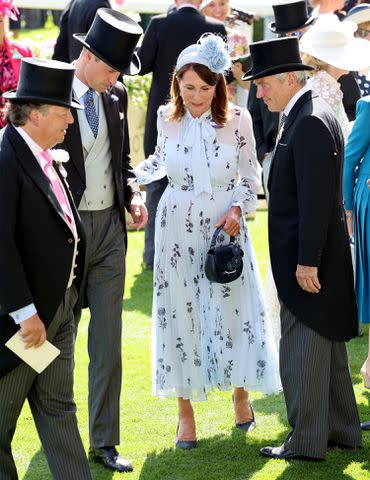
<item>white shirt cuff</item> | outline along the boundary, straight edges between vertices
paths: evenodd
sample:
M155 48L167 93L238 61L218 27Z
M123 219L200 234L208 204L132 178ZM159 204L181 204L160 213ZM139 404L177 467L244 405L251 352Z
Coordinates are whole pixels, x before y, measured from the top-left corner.
M19 324L25 320L26 320L32 316L37 313L37 311L34 304L32 303L22 308L17 310L18 311L10 312L9 314L13 319L16 324Z

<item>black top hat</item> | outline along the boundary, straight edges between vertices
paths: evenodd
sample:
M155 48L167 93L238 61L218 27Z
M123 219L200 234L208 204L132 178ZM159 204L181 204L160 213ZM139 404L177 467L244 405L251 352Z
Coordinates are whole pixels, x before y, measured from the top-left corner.
M36 58L23 58L21 62L20 75L18 85L16 91L7 92L2 95L7 99L16 102L24 102L48 104L75 108L80 109L85 108L77 102L72 100L72 86L74 77L75 67L67 63L54 60L43 60Z
M105 8L98 9L92 24L87 34L76 33L72 36L79 41L90 51L100 59L114 69L126 75L135 75L139 73L140 69L140 60L134 51L137 43L143 31L141 27L133 20L127 16L117 11Z
M299 40L295 37L284 37L252 43L250 45L250 52L252 60L252 68L243 76L243 80L256 79L281 73L293 71L313 70L313 67L303 64L300 56L299 47Z
M284 33L293 32L309 26L315 22L318 17L314 15L310 16L308 14L307 4L306 0L301 0L301 1L276 5L273 6L275 21L269 23L268 28L275 33Z

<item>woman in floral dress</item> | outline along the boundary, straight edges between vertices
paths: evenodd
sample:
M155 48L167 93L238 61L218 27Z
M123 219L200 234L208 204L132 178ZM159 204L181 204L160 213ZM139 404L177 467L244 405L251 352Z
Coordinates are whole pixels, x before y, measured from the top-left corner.
M191 400L205 400L208 392L217 387L221 390L228 390L234 387L234 405L237 426L248 431L255 426L254 415L248 399L248 389L254 389L269 393L280 390L277 355L266 317L258 269L244 217L245 213L255 209L260 182L260 168L256 158L251 118L248 112L229 104L223 72L230 67L230 58L220 37L210 35L184 50L179 57L172 85L172 103L160 108L158 114L158 144L155 153L135 169L140 183L147 183L167 175L170 182L159 203L156 218L152 352L153 394L162 397L178 397L179 420L176 444L182 448L193 448L196 444L195 423ZM225 223L219 243L229 243L229 235L235 235L244 253L244 269L240 278L229 284L211 283L205 276L204 263L214 229Z

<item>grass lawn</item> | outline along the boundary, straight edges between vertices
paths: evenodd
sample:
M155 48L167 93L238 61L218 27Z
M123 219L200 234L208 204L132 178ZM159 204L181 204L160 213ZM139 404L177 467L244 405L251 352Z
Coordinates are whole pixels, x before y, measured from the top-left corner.
M134 465L134 472L130 474L113 474L98 465L90 464L94 479L101 480L124 478L135 480L323 480L357 480L370 479L370 433L364 433L364 448L357 451L330 449L325 462L288 462L265 459L259 455L259 448L269 444L280 444L288 432L283 395L265 397L258 393L251 393L258 426L252 433L247 435L235 428L230 393L213 392L207 402L195 404L199 445L197 449L186 452L174 450L174 441L176 422L176 401L172 399L160 399L152 397L150 364L151 298L152 274L141 270L141 255L144 237L143 232L130 232L129 237L129 249L127 261L127 279L123 319L123 362L124 368L121 407L121 451ZM21 479L34 480L47 480L51 478L27 404L19 420L13 446L14 455ZM78 409L79 426L85 447L89 446L87 423L87 349L86 344L88 321L88 315L86 310L79 331L76 347L75 394ZM369 401L370 394L363 389L359 371L367 350L367 329L365 336L352 341L349 346L351 365L357 400L362 420L370 417ZM256 220L248 222L262 273L266 271L267 257L266 212L258 212Z

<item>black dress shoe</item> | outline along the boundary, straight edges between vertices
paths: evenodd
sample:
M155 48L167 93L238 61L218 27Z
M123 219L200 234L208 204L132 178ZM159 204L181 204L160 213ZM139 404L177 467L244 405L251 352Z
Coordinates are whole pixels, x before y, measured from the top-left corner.
M284 443L283 445L282 445L278 447L264 447L260 449L260 453L264 456L276 459L280 459L287 460L296 458L300 457L294 453L291 449L285 447Z
M108 447L94 448L90 447L89 454L89 460L93 461L97 463L102 463L106 467L112 470L120 472L130 472L134 470L132 464L122 457L118 452L115 447Z
M366 422L361 423L361 429L366 431L370 430L370 421L366 421Z

